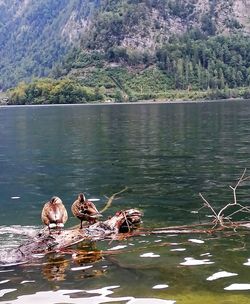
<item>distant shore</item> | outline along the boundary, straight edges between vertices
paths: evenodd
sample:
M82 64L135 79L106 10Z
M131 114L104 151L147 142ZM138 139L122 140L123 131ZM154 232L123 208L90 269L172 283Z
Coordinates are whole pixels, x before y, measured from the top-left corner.
M208 99L200 100L184 100L180 99L172 100L159 99L143 100L131 102L99 102L79 103L51 104L41 104L21 105L13 104L9 105L5 103L0 103L0 108L6 107L10 108L15 107L44 107L63 106L94 106L92 105L98 106L105 105L103 106L120 105L145 105L149 104L150 105L155 104L159 105L160 104L190 104L188 103L197 104L209 103L220 102L236 102L243 101L247 102L250 101L249 99L237 98L229 98L229 99L207 100Z

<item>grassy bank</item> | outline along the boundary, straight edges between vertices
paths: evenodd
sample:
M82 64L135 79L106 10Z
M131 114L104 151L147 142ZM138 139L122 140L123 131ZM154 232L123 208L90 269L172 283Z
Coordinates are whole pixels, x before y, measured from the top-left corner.
M207 100L230 99L240 98L241 99L250 99L250 87L216 89L198 90L191 87L185 90L181 90L167 89L166 84L166 79L161 75L161 71L157 70L146 75L140 74L130 74L127 72L122 72L119 68L118 72L110 74L107 71L100 73L93 72L85 76L86 78L71 75L71 78L65 78L57 80L50 78L37 79L30 83L20 83L16 88L9 90L7 94L1 92L0 99L5 100L8 95L8 104L66 104L104 102L133 102L150 100L155 101L194 100Z

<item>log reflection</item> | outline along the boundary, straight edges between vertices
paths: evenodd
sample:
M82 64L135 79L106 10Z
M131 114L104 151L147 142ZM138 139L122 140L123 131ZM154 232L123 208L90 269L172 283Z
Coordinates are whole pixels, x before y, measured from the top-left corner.
M68 267L69 263L69 261L64 258L66 257L60 256L52 256L48 258L48 262L47 263L43 265L42 270L43 276L49 281L61 281L65 280L66 276L65 272Z

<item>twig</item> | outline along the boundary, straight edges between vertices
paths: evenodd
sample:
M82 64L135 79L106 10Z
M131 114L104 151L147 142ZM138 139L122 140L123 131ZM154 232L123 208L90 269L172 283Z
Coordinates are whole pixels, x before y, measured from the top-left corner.
M123 213L128 229L129 233L131 231L131 227L129 223L126 215L124 211Z
M205 203L205 207L206 206L211 209L214 214L215 217L217 217L217 214L213 207L211 205L204 197L200 192L199 195Z
M126 186L125 188L118 192L113 194L111 197L109 197L107 202L103 209L99 212L102 213L108 209L111 205L116 196L126 191L127 191L128 187Z
M227 204L223 207L217 212L215 210L212 206L204 197L201 193L199 194L202 199L205 203L204 206L208 207L212 212L215 219L214 222L215 224L213 228L217 226L219 224L220 227L225 227L224 222L226 220L232 224L233 224L231 220L233 215L234 215L241 212L250 213L250 207L248 206L244 206L237 202L237 196L236 192L241 183L245 181L250 179L250 175L245 177L246 172L245 168L242 174L234 187L233 186L229 186L233 191L233 202ZM225 211L231 207L235 207L235 206L239 208L239 209L226 216L224 215Z
M228 215L227 218L230 218L234 215L240 212L250 213L250 207L248 206L241 206L239 203L238 205L242 207L242 208L235 211Z
M237 203L236 191L238 187L240 184L241 183L244 181L245 181L250 178L250 176L248 176L244 178L244 177L246 173L246 168L245 168L240 178L236 184L235 187L229 186L233 191L234 202L235 206Z

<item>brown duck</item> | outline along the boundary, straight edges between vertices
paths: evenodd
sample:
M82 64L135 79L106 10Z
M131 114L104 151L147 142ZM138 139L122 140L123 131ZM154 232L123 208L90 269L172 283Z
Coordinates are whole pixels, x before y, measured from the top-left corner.
M81 220L80 228L82 228L82 223L83 221L87 221L90 224L92 224L96 222L98 217L100 217L102 216L98 211L95 205L90 201L86 199L83 193L80 193L78 196L77 200L73 203L71 208L73 215L79 219Z
M62 201L59 197L53 196L50 200L49 202L45 203L45 204L42 211L41 218L44 224L48 226L50 232L51 227L52 228L60 228L64 227L64 225L68 218L67 210L66 209L62 202Z

